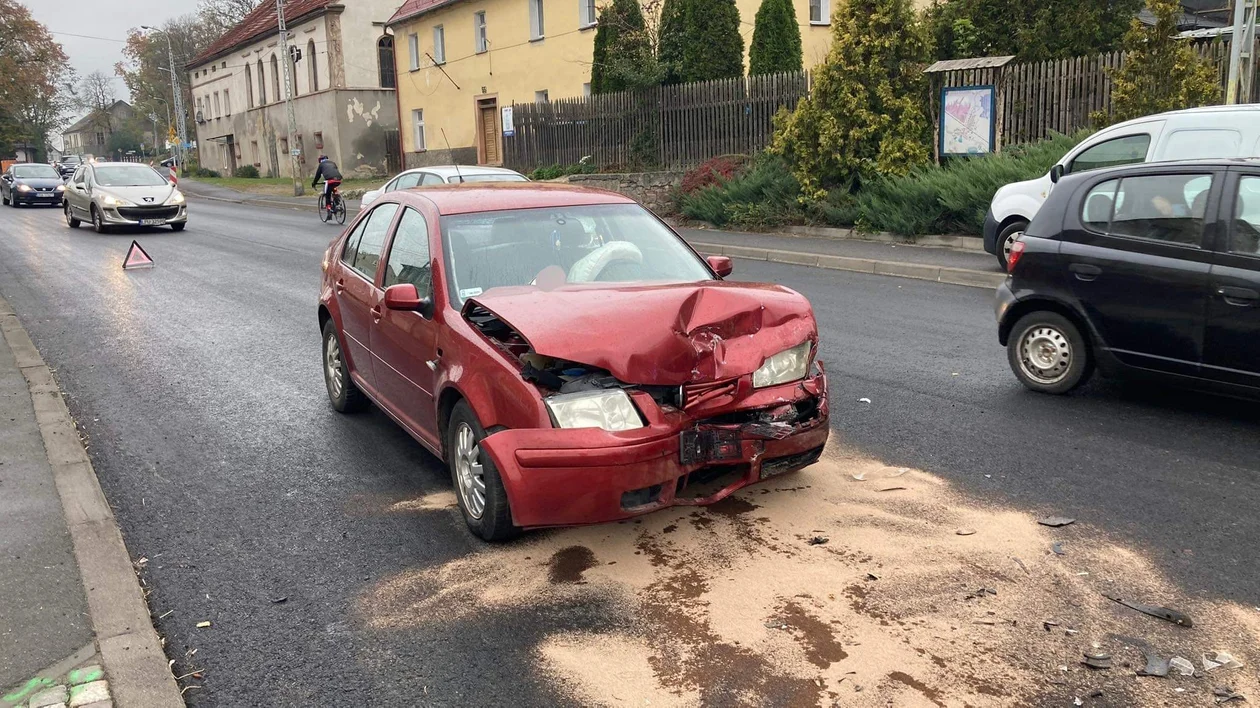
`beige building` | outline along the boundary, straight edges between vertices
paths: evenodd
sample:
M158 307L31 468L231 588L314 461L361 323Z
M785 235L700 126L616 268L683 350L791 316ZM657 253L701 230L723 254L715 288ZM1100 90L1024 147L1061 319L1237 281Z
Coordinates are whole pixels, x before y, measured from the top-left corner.
M407 0L387 23L387 30L393 33L398 76L398 93L405 161L408 167L452 162L494 164L502 162L502 108L513 104L577 96L588 92L597 16L597 0ZM830 0L794 0L802 35L804 65L811 66L824 60L830 41ZM735 0L742 19L746 63L755 15L761 0Z
M319 155L324 153L337 162L346 177L388 174L401 168L393 55L389 37L383 37L381 27L396 9L398 0L287 0L285 12L294 71L294 107L297 129L291 133L285 99L284 58L281 54L275 2L266 1L187 65L193 94L197 141L201 166L229 174L244 165L255 165L263 176L292 176L292 151L299 151L299 174L310 179Z

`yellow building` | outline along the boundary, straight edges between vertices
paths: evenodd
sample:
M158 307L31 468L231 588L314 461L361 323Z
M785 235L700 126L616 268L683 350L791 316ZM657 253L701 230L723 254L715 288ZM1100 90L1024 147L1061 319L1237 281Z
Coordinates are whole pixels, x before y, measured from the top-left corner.
M514 104L578 96L588 93L597 14L596 0L407 0L386 25L392 34L397 70L397 90L405 163L408 168L434 164L460 163L500 164L502 151L502 108ZM824 60L830 39L830 0L794 0L802 33L804 65L808 67ZM741 16L746 62L759 0L735 0Z

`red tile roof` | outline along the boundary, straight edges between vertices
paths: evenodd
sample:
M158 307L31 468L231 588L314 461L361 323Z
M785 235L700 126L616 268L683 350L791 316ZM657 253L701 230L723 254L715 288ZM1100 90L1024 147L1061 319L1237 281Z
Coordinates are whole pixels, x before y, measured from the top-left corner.
M189 68L197 66L230 51L238 46L278 32L278 19L275 2L271 0L265 0L240 22L207 47L186 65ZM285 10L286 22L291 22L314 11L323 9L339 0L285 0Z
M387 26L392 25L419 15L430 10L459 1L457 0L406 0L386 23Z

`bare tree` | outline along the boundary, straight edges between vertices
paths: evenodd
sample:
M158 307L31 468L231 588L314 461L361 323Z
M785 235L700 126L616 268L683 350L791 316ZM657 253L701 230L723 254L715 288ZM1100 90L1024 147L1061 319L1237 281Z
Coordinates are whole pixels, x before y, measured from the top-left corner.
M113 117L110 109L117 100L112 78L101 71L95 71L83 77L77 88L77 103L81 109L85 110L94 126L106 132L111 132L113 128Z
M206 26L218 34L221 34L237 24L259 5L261 0L200 0L198 7L198 14ZM266 0L274 3L273 0Z

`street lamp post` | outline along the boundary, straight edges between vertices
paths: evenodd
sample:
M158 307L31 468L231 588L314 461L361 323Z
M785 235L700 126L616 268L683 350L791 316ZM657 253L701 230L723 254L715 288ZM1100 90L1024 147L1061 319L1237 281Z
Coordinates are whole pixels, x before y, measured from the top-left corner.
M178 77L175 67L173 48L169 33L165 33L168 46L168 54L169 72L171 76L174 105L174 111L179 118L178 131L179 143L177 147L177 160L181 170L186 170L185 147L188 143L186 123ZM140 27L150 31L161 31L156 28L149 26Z

